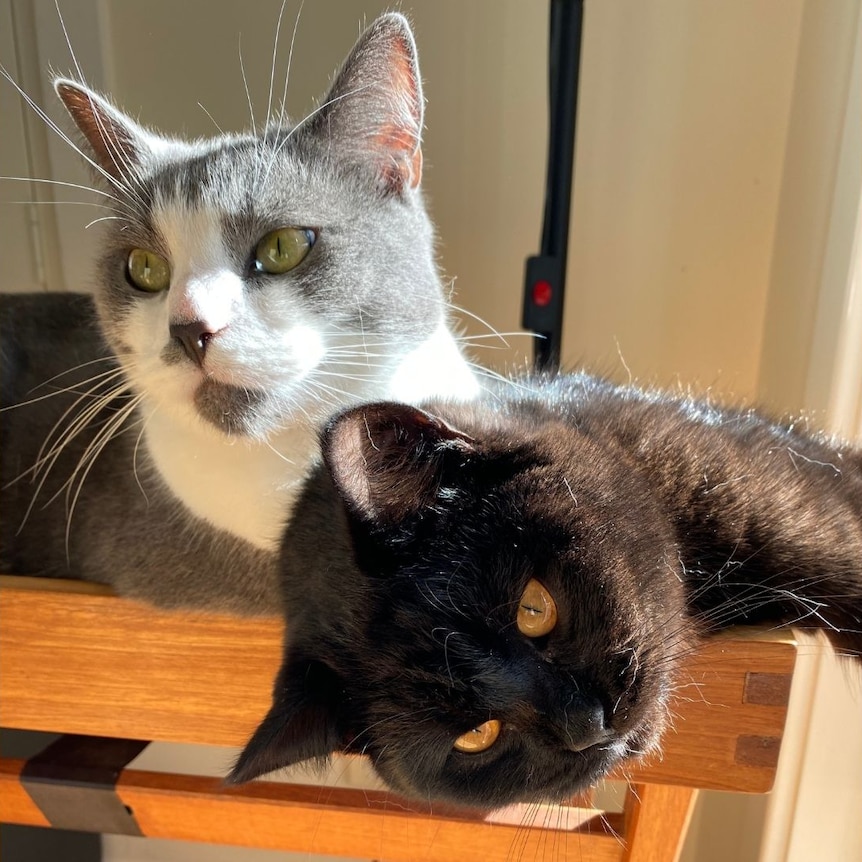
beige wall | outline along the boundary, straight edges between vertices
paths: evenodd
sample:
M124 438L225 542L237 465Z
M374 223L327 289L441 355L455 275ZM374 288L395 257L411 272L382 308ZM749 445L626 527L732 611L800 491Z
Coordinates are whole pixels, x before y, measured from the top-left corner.
M33 238L23 206L2 205L0 209L0 236L7 237L10 249L17 249L17 253L10 255L6 279L9 286L23 290L31 290L38 287L39 281L34 260ZM25 128L25 112L18 105L12 92L7 88L0 91L3 123L3 131L0 137L0 170L5 175L14 171L30 176ZM4 3L0 8L0 56L15 56L15 47L12 35L12 21L11 8ZM15 200L16 188L20 200L28 200L31 186L7 182L3 198Z
M611 0L587 5L564 353L567 363L581 363L623 377L709 386L731 398L759 395L757 384L803 6L802 0L739 2L660 0L644 3ZM436 0L411 4L428 96L425 187L439 228L441 267L455 280L456 303L505 333L518 328L524 259L538 248L546 130L545 100L546 2ZM249 122L238 57L241 30L245 68L259 117L268 87L274 14L249 20L242 8L230 3L217 14L208 0L109 4L109 73L127 105L156 126L194 134L211 133L214 125L196 103L200 100L223 128L237 128ZM364 21L388 4L379 2L306 4L299 27L288 104L294 115L307 110ZM511 350L477 352L484 362L518 362L530 349L528 339L514 336ZM162 57L176 58L184 71L168 80L147 62L147 44ZM189 48L202 22L218 62ZM468 331L478 335L488 330L465 316ZM293 9L287 10L284 35L293 27Z
M788 408L812 411L829 429L862 441L862 137L862 11L856 0L806 3L776 233L760 383L763 397ZM822 645L807 645L801 654L776 793L771 797L761 862L802 862L809 859L862 859L862 688L848 683L852 674L825 654Z
M759 389L760 396L783 409L815 408L825 410L828 379L822 379L819 393L806 391L810 365L817 359L822 366L825 358L812 355L818 304L828 278L846 279L858 203L859 177L862 166L859 149L859 130L862 120L858 82L858 55L856 71L857 86L855 99L848 99L854 51L858 41L859 0L811 0L805 5L792 108L789 119L786 157L783 164L780 204L777 212ZM844 273L825 270L831 230L844 268ZM841 179L850 199L842 199L836 186L845 127L852 137L846 142L855 152L844 152ZM820 352L829 354L838 322L833 318L821 336ZM834 218L841 219L849 228L835 233Z
M816 311L820 259L800 237L823 236L833 192L835 132L846 100L849 16L859 0L607 0L587 4L564 351L564 359L624 377L710 386L730 398L755 396L781 409L798 409L813 335L803 330ZM546 136L545 72L547 7L545 0L418 0L406 7L415 21L426 88L425 187L439 230L441 268L455 280L456 302L503 332L518 329L524 258L538 249ZM249 115L238 59L241 32L244 65L259 119L269 87L272 42L279 3L257 4L251 16L245 3L205 0L81 0L66 23L86 73L144 121L175 133L210 134L215 127L198 102L227 130L245 126ZM302 8L287 102L294 115L308 111L362 25L388 4L379 0L318 0ZM21 262L30 214L42 220L43 233L59 221L59 239L45 243L51 283L87 289L97 230L82 230L94 214L81 207L25 209L3 205L3 257ZM72 68L51 0L10 0L20 19L30 10L39 37L21 53L24 82L34 92L40 67ZM49 139L50 170L63 179L87 181L74 156L60 141ZM3 172L27 174L23 132L3 135ZM516 362L531 350L527 337L512 337L509 351L481 350L476 356L486 362ZM283 70L298 3L287 6L280 44ZM3 89L4 129L20 123L9 88ZM28 274L6 274L3 289L36 279L32 265ZM26 199L25 190L4 182L0 192L5 200ZM798 45L804 15L805 31L818 35ZM471 334L488 331L465 316ZM43 86L42 100L53 109L53 97Z
M572 293L567 316L567 355L605 362L621 373L616 347L635 376L667 384L678 378L730 394L752 395L756 384L761 334L802 4L793 0L746 2L655 0L648 3L587 3L587 27L573 232Z

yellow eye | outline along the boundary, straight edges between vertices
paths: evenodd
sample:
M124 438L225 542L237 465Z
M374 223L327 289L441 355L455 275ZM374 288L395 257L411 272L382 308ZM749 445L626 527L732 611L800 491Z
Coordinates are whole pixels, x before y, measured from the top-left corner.
M555 627L557 620L557 612L556 605L548 590L540 583L533 579L528 584L520 600L517 612L517 626L520 632L529 637L536 638L547 634Z
M453 746L456 750L467 753L476 753L484 751L491 747L500 735L501 723L497 720L489 720L459 737L455 741Z
M261 239L256 248L255 268L260 272L264 272L272 274L281 274L290 271L303 261L314 244L316 237L315 231L305 228L284 227L271 232Z
M142 249L134 249L130 252L127 264L127 270L128 276L133 285L141 290L155 293L167 290L170 285L170 266L164 258L154 252Z

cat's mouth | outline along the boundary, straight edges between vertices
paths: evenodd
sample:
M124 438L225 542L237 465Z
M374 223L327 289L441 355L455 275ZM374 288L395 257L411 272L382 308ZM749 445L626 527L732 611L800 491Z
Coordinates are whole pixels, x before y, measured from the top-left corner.
M193 398L196 409L202 418L226 434L231 435L245 435L251 433L255 424L255 419L266 398L265 394L259 390L223 383L208 377L203 379L196 389Z
M624 737L617 737L612 741L602 741L579 751L562 748L550 755L529 761L500 763L484 768L455 773L445 769L423 777L415 769L415 764L387 753L382 756L370 755L374 766L381 778L397 793L412 799L440 799L450 804L488 811L519 803L561 803L593 786L629 758L629 748Z
M585 791L610 772L617 763L616 759L605 756L589 757L588 762L579 764L575 770L568 765L562 774L553 777L545 776L541 784L532 787L526 782L518 787L508 786L506 781L501 780L483 791L477 788L476 783L444 787L437 785L422 789L407 779L401 780L389 770L380 774L394 791L409 799L440 799L450 804L467 806L472 809L491 811L513 804L543 803L552 804L563 803L575 795Z

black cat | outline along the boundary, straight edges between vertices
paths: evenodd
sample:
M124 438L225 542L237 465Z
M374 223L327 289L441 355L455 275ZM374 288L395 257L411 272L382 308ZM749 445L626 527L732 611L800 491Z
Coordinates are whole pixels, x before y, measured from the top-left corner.
M285 660L275 687L273 707L241 756L229 780L240 782L291 763L340 751L365 752L396 792L490 808L518 800L561 800L586 787L625 758L657 747L673 695L675 667L704 634L730 625L781 622L824 631L838 651L862 656L862 451L741 411L725 410L694 400L608 384L584 374L514 383L504 396L469 405L431 404L428 412L385 402L349 410L331 422L322 439L326 466L307 487L281 549L287 631Z

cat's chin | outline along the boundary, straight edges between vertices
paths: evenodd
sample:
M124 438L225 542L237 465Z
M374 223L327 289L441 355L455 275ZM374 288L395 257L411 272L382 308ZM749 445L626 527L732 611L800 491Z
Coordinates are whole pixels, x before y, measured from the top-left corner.
M193 396L194 405L199 415L203 420L228 436L259 436L267 397L264 393L259 390L227 384L210 378L205 378L196 389Z
M416 801L438 799L453 805L485 811L489 811L520 803L564 804L574 796L588 790L626 760L627 746L623 739L611 743L599 744L580 752L561 750L541 763L531 762L519 782L514 776L523 764L511 763L511 768L483 775L480 770L421 777L415 773L412 763L394 758L374 758L374 766L381 778L398 794Z
M229 438L244 438L250 442L262 442L273 439L285 429L295 426L311 427L323 421L326 415L319 404L306 404L296 398L276 397L261 388L241 386L224 382L208 376L192 391L191 400L195 413L210 428Z

